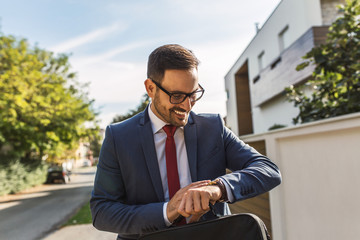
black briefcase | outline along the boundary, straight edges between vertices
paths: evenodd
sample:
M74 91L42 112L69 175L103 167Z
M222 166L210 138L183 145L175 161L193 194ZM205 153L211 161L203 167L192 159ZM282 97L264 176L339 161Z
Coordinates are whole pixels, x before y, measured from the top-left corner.
M260 218L253 214L247 213L243 213L239 214L236 214L220 217L216 219L184 225L177 227L173 227L144 235L137 238L140 240L190 240L194 239L199 240L217 240L221 239L228 240L270 240L270 236L263 221Z

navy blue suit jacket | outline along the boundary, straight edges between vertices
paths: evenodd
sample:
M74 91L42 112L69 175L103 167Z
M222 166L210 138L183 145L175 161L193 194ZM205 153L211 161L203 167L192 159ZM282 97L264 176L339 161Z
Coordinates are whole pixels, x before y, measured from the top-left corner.
M164 196L150 119L147 110L125 121L107 127L106 132L99 159L91 201L90 200L94 226L100 230L114 232L119 234L119 239L136 239L140 234L166 228L163 215ZM184 135L192 182L203 180L212 180L221 176L229 185L236 201L250 198L268 191L281 183L281 176L278 167L266 157L260 154L254 149L240 140L227 128L223 124L221 117L213 114L199 115L191 112L187 124L184 128ZM230 213L227 203L218 203L214 205L218 213L226 215ZM232 173L226 175L226 168L230 169ZM205 214L203 220L211 215Z

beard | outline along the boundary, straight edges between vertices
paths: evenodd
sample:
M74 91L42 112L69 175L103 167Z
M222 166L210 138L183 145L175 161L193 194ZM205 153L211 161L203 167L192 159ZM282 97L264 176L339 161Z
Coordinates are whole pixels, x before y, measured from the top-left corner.
M157 114L163 121L171 125L178 127L182 127L186 125L188 121L188 119L189 113L184 109L175 106L171 108L167 108L166 106L161 104L160 99L160 98L156 92L153 100L153 104Z

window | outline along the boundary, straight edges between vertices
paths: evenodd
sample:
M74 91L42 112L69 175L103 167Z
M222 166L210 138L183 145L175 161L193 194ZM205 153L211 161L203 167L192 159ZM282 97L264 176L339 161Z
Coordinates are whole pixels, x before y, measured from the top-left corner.
M265 52L263 50L258 56L258 61L259 73L264 67L264 56Z
M289 36L288 31L289 27L287 24L287 26L283 28L283 29L279 34L278 39L279 37L279 47L280 53L290 45Z

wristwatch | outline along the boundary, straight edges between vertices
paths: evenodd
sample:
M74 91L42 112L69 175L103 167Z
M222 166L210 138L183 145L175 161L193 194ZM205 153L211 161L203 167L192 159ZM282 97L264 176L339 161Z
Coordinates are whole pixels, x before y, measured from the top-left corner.
M224 184L220 178L218 178L208 183L208 185L217 185L220 189L221 193L221 197L220 198L217 202L227 202L228 200L226 188Z

